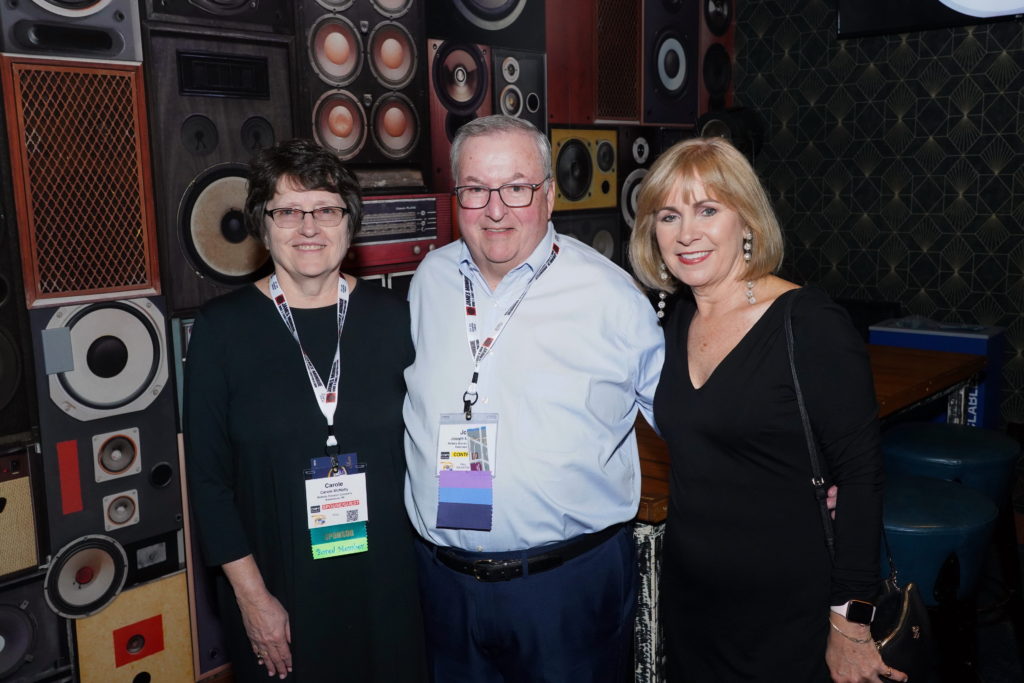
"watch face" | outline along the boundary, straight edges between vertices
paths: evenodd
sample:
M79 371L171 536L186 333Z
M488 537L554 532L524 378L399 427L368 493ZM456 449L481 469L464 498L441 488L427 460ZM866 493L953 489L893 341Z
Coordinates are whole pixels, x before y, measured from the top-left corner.
M870 603L856 600L851 600L848 604L846 618L848 621L861 624L870 624L872 620L874 610L874 606Z

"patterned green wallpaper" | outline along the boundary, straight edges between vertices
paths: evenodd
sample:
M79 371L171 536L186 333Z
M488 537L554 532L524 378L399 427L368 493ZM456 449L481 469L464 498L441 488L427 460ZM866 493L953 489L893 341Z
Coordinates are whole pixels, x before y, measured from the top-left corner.
M765 143L755 163L766 182L787 235L787 256L783 274L799 282L818 284L836 297L900 302L906 312L949 323L979 324L1006 327L1002 417L1009 422L1024 422L1024 152L1024 25L1015 21L897 35L837 40L835 3L825 0L737 0L736 104L757 109L766 123Z

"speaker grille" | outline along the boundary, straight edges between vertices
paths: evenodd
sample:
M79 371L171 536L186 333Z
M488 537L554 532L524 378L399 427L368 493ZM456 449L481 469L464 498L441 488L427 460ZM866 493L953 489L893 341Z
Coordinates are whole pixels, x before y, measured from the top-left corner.
M640 121L640 90L639 63L637 47L641 40L641 26L640 3L630 0L598 0L597 29L595 34L597 61L597 90L596 119L601 120L615 120Z
M8 91L8 121L12 146L12 165L22 171L14 175L19 192L19 225L28 232L28 249L23 235L27 293L30 300L108 291L145 289L155 291L155 269L151 219L145 186L148 176L148 160L145 156L144 126L140 124L141 67L110 68L15 62L11 64L12 87Z

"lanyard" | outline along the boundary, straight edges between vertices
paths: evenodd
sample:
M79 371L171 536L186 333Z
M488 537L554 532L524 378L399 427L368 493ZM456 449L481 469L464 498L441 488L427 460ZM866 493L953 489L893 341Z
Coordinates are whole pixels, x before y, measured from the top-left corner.
M474 290L472 282L468 276L464 275L464 287L466 307L466 327L470 350L474 360L474 369L470 383L463 396L465 420L472 420L472 407L478 399L477 386L481 364L492 348L519 306L525 298L531 286L546 270L553 263L559 252L558 244L553 243L549 257L530 279L519 296L504 313L490 335L481 342L479 338Z
M328 427L326 445L328 449L338 446L333 427L340 371L340 341L346 318L349 292L345 278L339 274L338 287L337 318L338 328L338 341L328 380L324 385L315 367L302 346L292 314L284 293L280 286L276 274L271 274L269 282L270 292L282 320L297 343L303 358L309 379L321 411L326 419Z

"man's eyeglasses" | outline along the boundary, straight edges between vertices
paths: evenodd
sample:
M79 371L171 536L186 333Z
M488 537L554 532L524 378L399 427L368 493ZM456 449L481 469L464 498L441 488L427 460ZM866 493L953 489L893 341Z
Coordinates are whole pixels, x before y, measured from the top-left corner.
M335 227L341 224L345 216L350 213L349 208L338 206L327 206L308 211L295 208L280 208L264 211L265 215L270 217L276 227L283 229L295 229L301 226L307 213L311 215L315 224L320 227Z
M532 203L535 191L546 182L550 180L550 176L536 184L522 183L507 183L496 188L474 185L456 186L454 192L460 206L465 209L480 209L486 207L490 200L491 193L497 192L503 203L510 208L520 208L528 206Z

